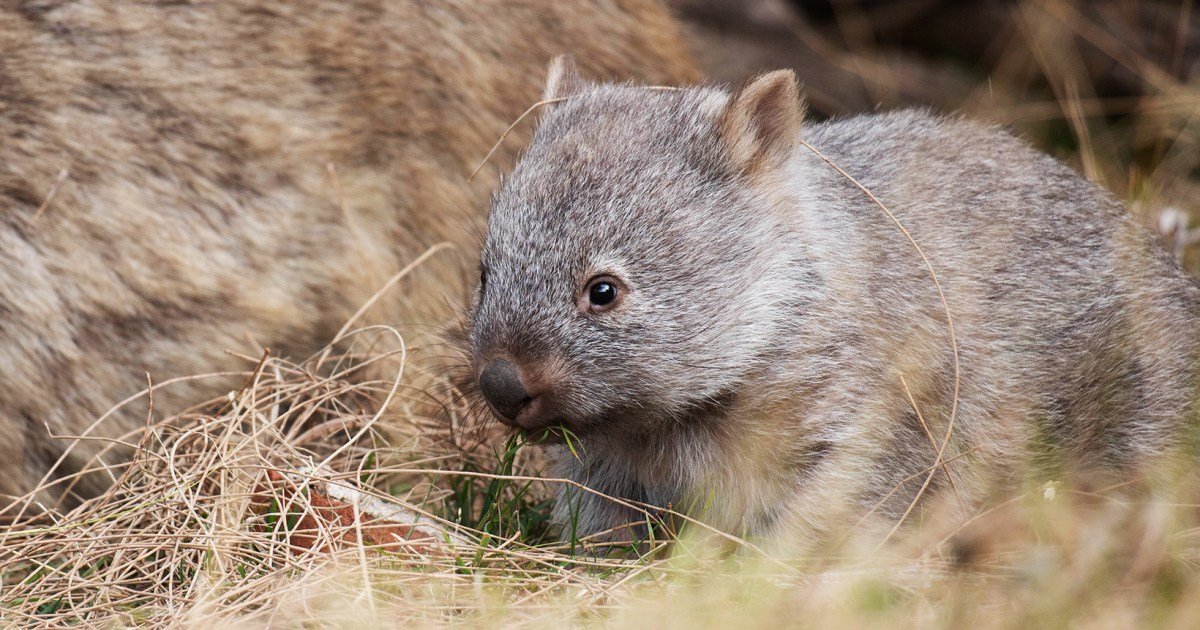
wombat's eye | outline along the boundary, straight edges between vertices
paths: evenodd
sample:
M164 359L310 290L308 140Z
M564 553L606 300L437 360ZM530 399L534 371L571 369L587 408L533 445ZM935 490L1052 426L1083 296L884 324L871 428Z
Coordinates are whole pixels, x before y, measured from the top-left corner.
M479 285L481 293L486 287L487 279L488 276L486 267L480 267Z
M620 282L612 276L602 275L591 279L586 286L582 298L583 305L589 312L603 312L611 309L619 303L622 291Z

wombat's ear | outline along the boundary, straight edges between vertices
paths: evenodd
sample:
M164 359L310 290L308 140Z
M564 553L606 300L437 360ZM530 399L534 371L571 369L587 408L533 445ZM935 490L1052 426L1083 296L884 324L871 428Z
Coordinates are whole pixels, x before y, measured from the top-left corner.
M790 156L798 141L804 114L804 106L800 96L796 76L792 70L778 70L759 76L732 95L721 115L720 130L736 170L749 173L780 165Z
M568 54L563 54L554 58L550 63L545 88L543 95L543 100L550 100L564 98L577 94L585 88L587 84L578 69L572 56Z

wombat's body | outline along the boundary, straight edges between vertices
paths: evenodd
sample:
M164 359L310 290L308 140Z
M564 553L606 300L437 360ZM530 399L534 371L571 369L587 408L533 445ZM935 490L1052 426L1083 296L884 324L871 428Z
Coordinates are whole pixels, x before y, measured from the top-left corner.
M919 494L954 419L952 432L925 496L959 497L965 506L1015 476L1039 453L1058 454L1072 472L1128 472L1179 443L1190 420L1200 355L1200 289L1164 252L1154 235L1138 226L1115 199L1061 164L995 128L909 111L804 126L791 73L772 73L733 95L713 89L657 90L584 84L567 69L552 74L550 94L568 98L548 112L522 161L495 199L483 261L488 278L471 316L471 347L485 396L509 423L531 429L562 423L578 436L574 454L557 453L561 473L606 494L684 510L720 528L798 545L847 531L870 512L879 524L895 523ZM562 518L593 534L639 517L611 501L576 492L578 511L562 502ZM801 143L820 151L877 197L910 233L937 275L953 320L957 361L944 308L927 265L903 232L865 192ZM504 406L519 386L528 391L524 405ZM508 370L517 376L507 388L495 385Z
M145 387L147 371L156 381L235 366L224 350L248 347L247 338L300 358L318 347L392 274L438 241L463 242L494 178L489 171L472 185L466 178L511 121L536 99L544 66L556 53L582 49L604 76L688 81L692 73L668 16L651 2L388 1L224 2L40 1L0 3L0 440L0 495L20 494L32 486L71 441L46 435L77 435L117 401ZM203 378L156 389L154 403L161 414L202 399L229 385ZM391 312L403 323L429 315L444 299L433 291L405 293L411 303ZM118 436L144 420L144 402L138 410L105 422L92 435ZM60 472L72 472L104 443L87 441L76 447ZM447 258L421 270L455 286Z

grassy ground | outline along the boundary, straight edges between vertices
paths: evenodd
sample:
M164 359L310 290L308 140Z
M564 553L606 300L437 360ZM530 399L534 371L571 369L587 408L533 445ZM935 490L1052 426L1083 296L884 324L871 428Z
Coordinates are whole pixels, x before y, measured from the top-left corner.
M1200 486L1186 461L1176 483L1150 488L1135 479L1118 488L1070 488L1048 473L958 521L930 517L884 550L784 562L759 553L750 543L685 525L676 542L660 539L639 548L603 550L582 539L560 543L548 520L550 497L562 482L542 477L538 452L475 420L437 369L440 349L394 330L377 327L356 331L310 359L293 362L268 355L245 357L243 386L171 419L154 412L151 391L124 406L148 417L146 429L126 437L139 453L131 464L94 464L115 481L110 492L74 509L47 509L32 496L0 514L0 620L6 625L350 626L355 624L561 626L715 627L729 625L1056 627L1200 626ZM1016 4L1012 26L986 64L967 64L940 105L1006 123L1128 200L1140 219L1162 231L1186 265L1200 271L1200 251L1191 232L1200 214L1200 88L1171 65L1175 57L1152 58L1075 3L1040 0ZM812 44L829 34L792 23L792 35L851 72L882 103L901 105L923 101L890 89L880 74L896 59L852 36ZM1134 97L1108 97L1088 63L1095 49L1144 80ZM1182 3L1182 32L1191 28L1190 3Z
M1068 489L1052 477L1032 479L1026 487L958 522L930 520L884 551L786 562L760 554L751 543L684 526L677 542L658 541L640 548L602 550L585 540L559 544L547 524L548 498L558 481L538 478L537 454L514 439L486 439L451 406L428 416L427 392L439 390L418 368L421 356L381 353L375 329L303 364L247 357L245 386L182 417L155 420L128 440L142 446L133 464L109 468L117 481L110 493L64 514L4 513L20 524L0 534L3 609L5 623L59 625L238 625L464 624L559 627L565 621L587 625L704 627L802 622L814 626L986 626L1193 627L1200 622L1200 494L1189 475L1170 489ZM354 378L373 371L388 378Z

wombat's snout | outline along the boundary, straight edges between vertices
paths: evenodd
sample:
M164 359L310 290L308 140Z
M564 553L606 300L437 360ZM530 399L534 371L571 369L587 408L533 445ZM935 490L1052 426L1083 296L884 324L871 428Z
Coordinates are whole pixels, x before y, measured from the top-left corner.
M530 406L534 401L535 396L531 394L521 376L519 368L513 363L504 359L493 359L484 369L479 377L479 387L485 398L498 415L510 423L514 423L523 410Z

